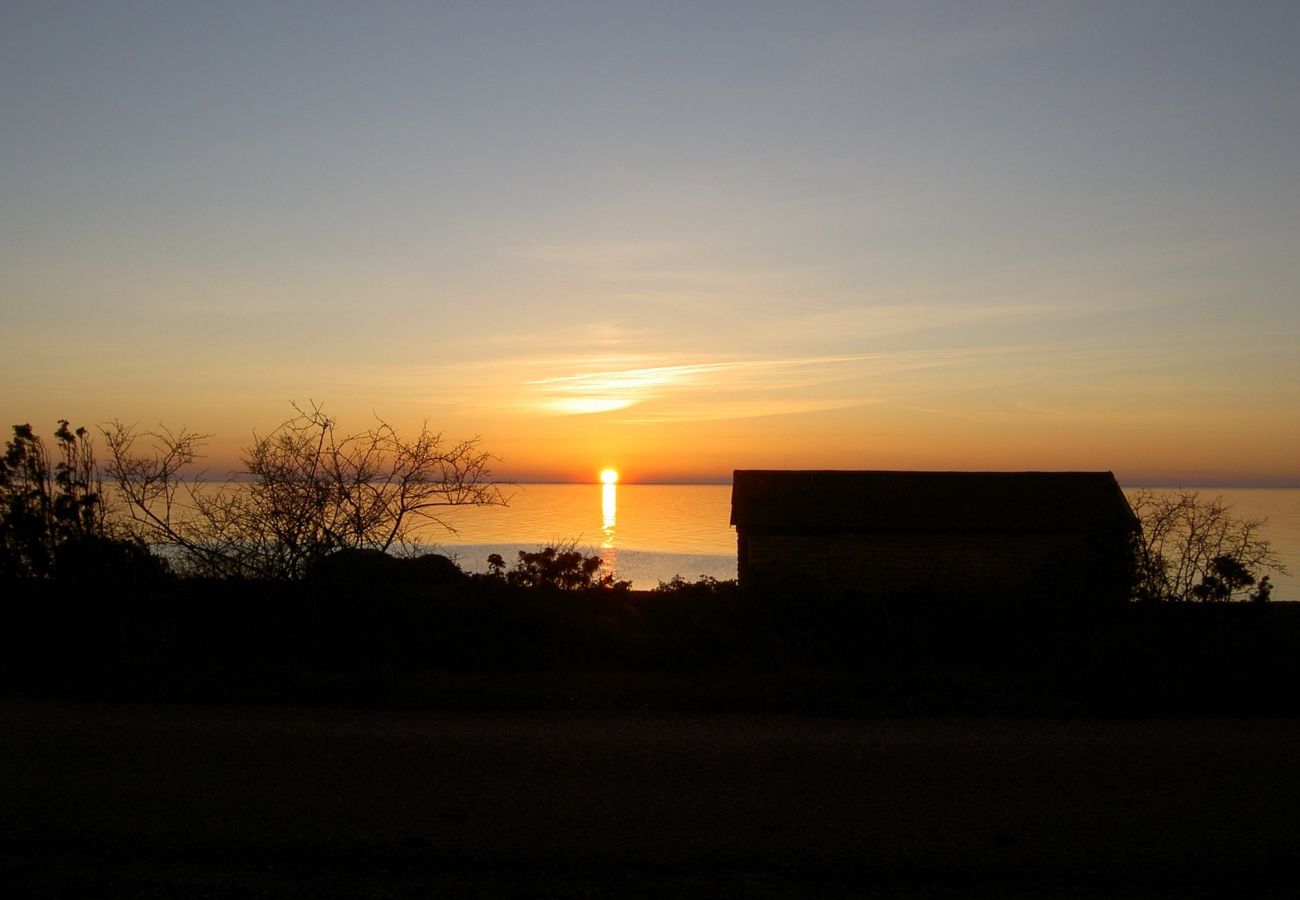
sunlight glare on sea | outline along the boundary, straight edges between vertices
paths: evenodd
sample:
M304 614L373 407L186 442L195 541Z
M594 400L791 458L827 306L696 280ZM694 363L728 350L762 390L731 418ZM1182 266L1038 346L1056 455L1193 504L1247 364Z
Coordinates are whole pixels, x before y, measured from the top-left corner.
M600 484L526 484L506 487L509 506L450 509L446 518L456 533L427 530L420 537L455 558L466 571L485 571L487 554L499 553L511 561L519 550L534 550L546 545L575 544L588 552L600 554L617 577L632 580L635 588L648 589L679 574L691 581L705 575L725 580L736 577L736 536L730 525L730 485L642 485L605 481Z

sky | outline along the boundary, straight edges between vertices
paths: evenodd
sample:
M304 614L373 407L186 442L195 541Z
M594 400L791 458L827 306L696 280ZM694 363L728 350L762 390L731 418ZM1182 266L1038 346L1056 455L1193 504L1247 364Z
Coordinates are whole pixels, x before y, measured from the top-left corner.
M734 468L1113 470L1125 484L1300 484L1300 3L877 3L645 2L70 3L3 0L0 20L0 417L50 433L60 417L88 426L110 420L210 432L205 465L214 473L238 468L238 449L291 414L291 402L322 404L348 431L382 418L407 434L427 425L453 441L477 436L499 458L496 473L517 480L589 480L611 465L628 481L726 480Z

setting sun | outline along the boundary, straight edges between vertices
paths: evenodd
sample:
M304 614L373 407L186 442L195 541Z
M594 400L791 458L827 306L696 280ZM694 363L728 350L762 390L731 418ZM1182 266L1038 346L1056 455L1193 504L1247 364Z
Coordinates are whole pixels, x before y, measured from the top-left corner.
M601 471L599 476L601 483L609 485L617 483L619 479L619 474L617 470L610 468L606 468Z

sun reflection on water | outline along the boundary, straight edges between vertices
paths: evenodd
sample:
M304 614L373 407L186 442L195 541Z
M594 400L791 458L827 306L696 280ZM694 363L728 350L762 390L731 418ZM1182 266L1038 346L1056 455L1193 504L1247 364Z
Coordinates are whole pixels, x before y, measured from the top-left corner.
M602 515L603 548L612 549L614 544L617 515L617 484L608 482L602 485L602 501L601 505Z

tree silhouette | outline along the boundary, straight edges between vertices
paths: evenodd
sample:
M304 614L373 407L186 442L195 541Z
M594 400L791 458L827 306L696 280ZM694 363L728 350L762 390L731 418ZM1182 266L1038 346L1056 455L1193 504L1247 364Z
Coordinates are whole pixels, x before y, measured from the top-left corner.
M141 434L115 421L105 432L111 456L109 470L127 504L135 534L152 544L169 546L182 560L184 569L202 575L290 579L303 578L317 561L340 549L413 550L416 529L430 525L454 530L443 515L448 506L503 504L505 500L490 474L491 455L480 448L478 439L449 444L424 426L412 441L404 439L384 420L364 431L343 434L320 406L293 407L296 414L243 450L243 471L234 474L251 479L248 484L198 484L183 480L183 471L196 461L209 435L164 429ZM150 447L142 452L136 448L147 437Z
M1267 600L1272 585L1262 585L1253 595L1246 592L1256 584L1262 570L1287 571L1267 540L1260 535L1266 520L1236 518L1221 497L1203 501L1197 492L1183 490L1164 492L1142 489L1131 494L1130 502L1142 525L1137 552L1139 578L1137 592L1139 600L1222 602L1234 599Z
M68 420L60 420L54 435L56 444L53 456L29 424L13 425L13 438L7 442L0 464L0 574L22 577L48 577L56 574L60 548L72 542L106 537L106 515L102 488L90 436L85 428L70 430Z

